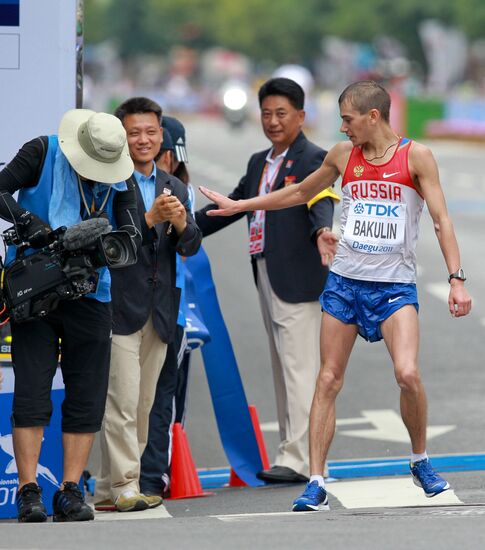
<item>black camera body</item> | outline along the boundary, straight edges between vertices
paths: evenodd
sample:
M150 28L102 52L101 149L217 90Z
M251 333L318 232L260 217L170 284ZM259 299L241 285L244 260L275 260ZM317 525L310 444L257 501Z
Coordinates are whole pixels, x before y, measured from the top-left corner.
M67 229L62 227L50 233L49 238L52 242L47 246L31 254L26 254L29 243L22 240L16 227L6 230L2 236L6 246L13 244L17 246L17 258L3 269L3 299L10 318L16 322L28 321L44 316L57 307L60 300L76 299L96 290L99 278L98 268L106 266L110 268L119 268L137 263L136 250L128 231L112 231L107 221L103 224L106 232L100 235L100 229L92 230L97 223L93 220L87 220ZM78 248L73 248L78 243L83 244Z

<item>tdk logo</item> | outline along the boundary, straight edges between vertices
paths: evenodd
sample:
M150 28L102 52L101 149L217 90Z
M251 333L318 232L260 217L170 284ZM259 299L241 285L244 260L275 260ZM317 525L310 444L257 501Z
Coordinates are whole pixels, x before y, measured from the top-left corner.
M372 203L362 203L358 202L354 207L354 212L357 214L364 214L376 216L394 217L398 218L399 216L398 211L401 205L397 204L395 205Z
M354 212L357 214L363 214L364 210L364 206L363 204L359 202L354 207Z

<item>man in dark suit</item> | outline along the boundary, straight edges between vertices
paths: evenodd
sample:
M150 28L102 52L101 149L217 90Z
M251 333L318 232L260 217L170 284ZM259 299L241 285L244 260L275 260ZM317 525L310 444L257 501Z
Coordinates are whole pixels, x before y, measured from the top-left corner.
M249 250L263 318L269 342L275 387L280 443L273 467L258 474L261 479L271 483L306 481L309 474L308 445L308 418L320 361L319 338L321 315L318 299L324 287L328 269L322 265L319 253L320 234L332 228L334 201L340 199L330 190L312 199L307 205L272 212L256 211L248 214L249 236ZM321 165L326 152L309 141L301 130L305 119L303 90L295 81L285 78L275 78L266 82L258 91L263 131L272 144L270 149L255 154L250 158L246 174L228 197L236 200L264 195L288 185L296 184ZM230 217L209 217L207 211L217 206L210 204L196 213L196 221L205 237L243 217L243 213Z
M134 176L144 245L140 250L137 264L112 273L113 318L114 322L108 397L101 435L102 463L96 486L95 508L99 510L115 509L119 511L141 510L159 505L162 497L142 494L139 486L140 460L148 438L148 421L160 372L165 358L167 347L174 337L179 307L180 291L175 285L176 252L186 257L195 254L200 246L201 235L190 212L187 187L175 177L157 169L154 160L159 153L163 137L161 126L161 107L147 98L132 98L120 105L115 113L122 122L126 131L130 153L135 167Z

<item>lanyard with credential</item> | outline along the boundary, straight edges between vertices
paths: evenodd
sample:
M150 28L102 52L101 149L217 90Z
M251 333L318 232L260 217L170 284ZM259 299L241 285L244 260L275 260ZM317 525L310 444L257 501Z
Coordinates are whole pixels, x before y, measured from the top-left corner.
M111 187L109 187L106 193L102 203L99 209L96 209L94 192L92 190L92 197L91 206L88 205L81 180L78 174L78 183L81 196L83 204L85 208L87 216L90 217L93 213L97 212L102 213L107 203L111 191Z
M266 161L265 165L260 181L258 188L258 196L260 195L261 191L262 184L264 183L264 194L269 194L272 189L283 162L284 158L281 158L276 167L271 178L268 178L269 167L269 163L270 162Z

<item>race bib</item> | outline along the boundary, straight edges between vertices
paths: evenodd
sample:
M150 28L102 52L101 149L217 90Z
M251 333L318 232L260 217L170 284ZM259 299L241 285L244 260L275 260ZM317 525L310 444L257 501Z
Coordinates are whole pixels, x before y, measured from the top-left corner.
M352 249L361 253L378 254L394 254L400 252L404 243L406 219L406 204L386 201L379 202L356 199L352 201L349 207L348 215L344 233L344 238Z

